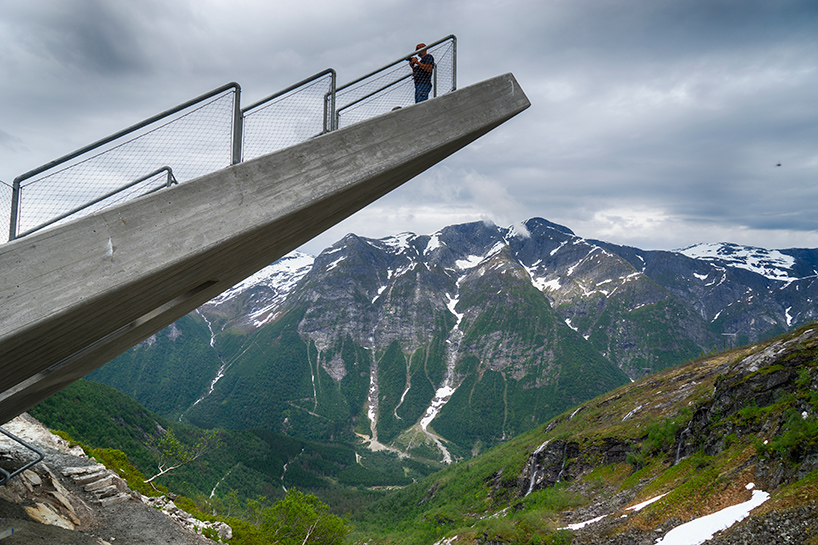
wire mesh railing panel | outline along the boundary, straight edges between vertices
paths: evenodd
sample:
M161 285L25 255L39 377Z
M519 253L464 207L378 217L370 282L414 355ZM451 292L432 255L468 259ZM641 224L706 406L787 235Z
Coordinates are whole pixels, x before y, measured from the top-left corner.
M364 79L338 89L336 96L336 128L341 128L413 103L415 94L411 67L407 61L398 61ZM430 98L454 91L456 87L455 40L451 38L431 46L426 50L434 57L435 65L433 77L434 87Z
M326 98L334 91L335 71L327 71L316 78L288 91L276 95L243 110L242 160L248 160L299 143L323 133L325 129L325 108Z
M232 88L217 95L88 152L20 183L20 197L17 228L18 233L26 232L130 183L163 166L170 166L177 180L181 182L229 166L232 158L232 137L237 92ZM107 199L72 216L76 217L100 210L122 200L118 195L115 199ZM138 186L143 190L151 184L147 182ZM138 190L128 190L127 195L138 194Z
M0 180L0 218L10 218L11 213L12 193L12 186ZM3 228L0 232L0 241L8 241L8 230Z

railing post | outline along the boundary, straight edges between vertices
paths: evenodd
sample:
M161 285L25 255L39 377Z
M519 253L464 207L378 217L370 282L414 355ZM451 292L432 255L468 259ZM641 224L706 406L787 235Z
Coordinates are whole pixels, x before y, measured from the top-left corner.
M337 82L336 77L336 73L333 69L331 79L330 107L330 119L333 120L335 119L336 103L336 90ZM332 130L337 129L335 126Z
M457 39L455 35L451 35L453 52L452 57L452 91L457 90L456 78L457 70Z
M336 109L336 97L337 75L334 69L329 69L331 76L330 91L324 95L324 110L323 133L331 132L337 129L335 121Z
M235 89L234 110L233 131L232 164L239 164L242 160L243 145L242 141L243 129L243 117L240 100L241 90L240 86L236 84Z
M19 179L15 179L12 186L12 195L9 234L9 241L16 239L19 211L19 206L21 191L21 183Z

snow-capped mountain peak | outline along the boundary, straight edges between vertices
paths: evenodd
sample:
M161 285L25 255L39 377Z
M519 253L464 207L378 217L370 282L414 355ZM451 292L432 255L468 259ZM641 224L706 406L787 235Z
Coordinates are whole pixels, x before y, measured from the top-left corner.
M277 298L283 300L289 292L301 278L309 272L315 259L314 257L298 251L294 251L239 283L210 301L208 305L219 305L259 285L274 286L277 294Z
M796 259L779 251L723 242L721 243L700 243L675 251L690 258L713 262L726 266L748 270L770 279L788 282L798 279L790 275Z

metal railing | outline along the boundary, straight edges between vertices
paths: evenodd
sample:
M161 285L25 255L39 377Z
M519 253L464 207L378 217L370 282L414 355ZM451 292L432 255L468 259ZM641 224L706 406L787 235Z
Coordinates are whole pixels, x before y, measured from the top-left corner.
M145 174L161 165L170 165L177 180L187 180L238 162L240 152L233 145L238 139L240 86L236 83L229 83L24 174L16 178L13 183L9 239L17 238L18 233L31 233L54 223L53 217L65 218L70 210L88 210L87 202L99 202L101 196L110 194L114 188L132 188L134 180L152 180Z
M170 167L165 166L113 190L73 209L59 215L31 229L17 234L17 239L54 224L64 219L84 211L90 213L129 200L138 196L149 194L178 183ZM146 183L164 173L164 180L160 185Z
M336 86L336 72L332 69L327 69L281 91L242 109L242 160L248 160L290 145L296 144L326 132L327 120L332 114L324 97L334 94ZM298 119L297 123L291 122L293 118Z
M418 52L412 51L396 61L336 89L336 70L327 69L247 107L240 108L241 88L234 81L17 177L11 185L0 183L0 209L7 210L10 218L9 241L27 235L79 214L88 214L118 203L303 141L414 102L414 91L411 68L406 61ZM451 35L426 46L435 59L432 97L453 91L456 87L456 37Z
M406 61L417 54L417 50L412 52L372 72L338 88L334 96L335 106L331 129L339 129L342 124L347 125L387 112L414 102L414 86L411 67ZM451 35L426 46L426 51L434 56L433 84L432 97L456 90L456 37Z
M37 464L44 459L44 453L39 449L21 439L13 434L2 428L0 428L0 432L35 454L35 458L17 469L10 472L0 467L0 486L4 485L12 478Z

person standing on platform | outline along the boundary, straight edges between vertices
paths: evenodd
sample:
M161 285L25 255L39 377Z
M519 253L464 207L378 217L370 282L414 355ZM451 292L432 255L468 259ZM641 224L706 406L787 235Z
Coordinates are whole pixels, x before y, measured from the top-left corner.
M434 57L428 53L425 43L421 43L416 46L416 51L420 57L419 59L413 56L408 61L413 71L413 76L415 87L415 102L418 103L427 100L432 88L432 75L434 67Z

